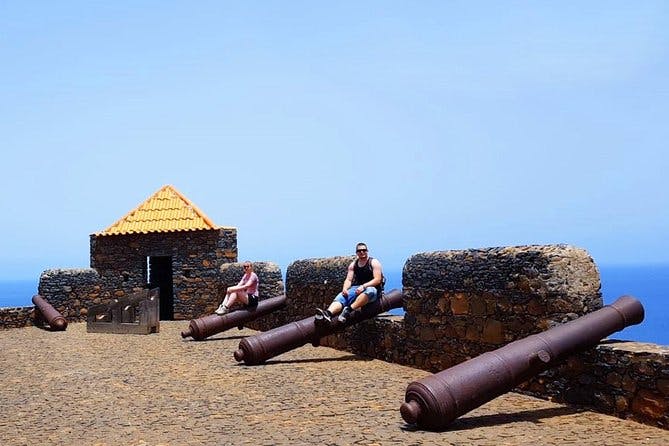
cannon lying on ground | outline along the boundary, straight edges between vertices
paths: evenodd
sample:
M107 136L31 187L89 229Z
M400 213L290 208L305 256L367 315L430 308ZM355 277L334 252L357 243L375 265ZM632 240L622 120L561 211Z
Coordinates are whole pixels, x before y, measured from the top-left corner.
M354 312L350 318L344 323L339 323L334 318L331 324L317 325L314 316L278 327L274 329L240 340L239 349L234 352L234 358L239 362L243 361L248 365L260 364L268 359L311 342L312 346L319 346L320 338L342 330L363 320L368 319L393 308L401 307L403 296L399 290L391 290L376 301L365 306L359 311Z
M248 307L238 310L230 312L222 316L215 314L202 317L197 319L191 320L187 330L181 332L182 339L191 336L194 340L199 341L213 335L224 331L236 326L241 330L246 322L250 322L262 316L285 306L286 300L286 295L279 296L259 301L256 307Z
M405 400L400 409L401 415L406 422L423 428L436 430L444 428L458 417L504 393L509 391L531 377L553 366L570 355L593 347L607 336L628 326L640 323L644 317L644 309L639 301L629 296L623 296L614 303L577 319L543 332L513 342L494 351L488 352L445 370L412 383L406 389Z
M34 295L32 298L32 302L36 307L43 320L47 323L50 329L56 331L62 331L66 329L68 324L65 318L50 304L40 295Z

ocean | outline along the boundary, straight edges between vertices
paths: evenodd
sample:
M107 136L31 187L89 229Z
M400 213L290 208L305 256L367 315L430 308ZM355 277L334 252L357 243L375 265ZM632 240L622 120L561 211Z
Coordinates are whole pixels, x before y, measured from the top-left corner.
M39 279L33 280L17 280L13 281L5 280L0 280L0 307L12 307L31 306L33 295L37 294Z
M653 343L664 345L669 345L669 309L666 304L669 300L669 264L667 265L603 266L599 266L605 304L610 304L623 295L632 295L641 301L645 309L645 319L641 324L629 327L620 332L613 334L610 338ZM7 281L0 281L0 307L27 306L32 305L31 299L33 295L37 293L38 279L33 280ZM401 270L385 270L386 289L402 288ZM402 310L394 310L393 314L402 314Z

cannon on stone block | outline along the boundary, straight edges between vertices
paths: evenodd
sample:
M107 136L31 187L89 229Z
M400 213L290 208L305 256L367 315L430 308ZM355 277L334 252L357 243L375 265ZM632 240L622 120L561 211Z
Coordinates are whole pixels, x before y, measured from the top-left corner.
M43 320L47 323L50 329L56 331L62 331L66 329L68 324L65 318L50 304L40 295L34 295L32 298L32 302L36 307Z
M496 350L488 352L435 374L409 384L406 390L405 401L400 408L401 415L406 422L426 429L435 430L443 429L458 417L507 392L533 376L555 365L569 356L595 346L605 337L628 326L640 323L644 317L644 308L638 300L630 296L623 296L612 304L574 320L547 330L510 343Z
M87 319L87 332L92 333L142 334L159 333L159 287L149 290L143 290L124 297L114 298L110 303L93 306L88 310Z
M359 311L355 312L344 324L334 321L328 325L317 325L313 316L275 328L241 340L238 348L234 353L234 358L239 362L243 361L247 365L254 365L262 363L268 359L311 342L312 346L318 346L322 337L329 335L389 310L403 306L403 294L398 290L391 290L376 301L366 305Z
M246 307L239 310L233 311L221 316L216 314L208 315L197 319L191 320L188 329L181 332L182 338L191 337L195 340L199 341L216 334L227 330L236 326L241 330L245 324L285 306L286 300L285 294L271 298L262 300L254 307Z

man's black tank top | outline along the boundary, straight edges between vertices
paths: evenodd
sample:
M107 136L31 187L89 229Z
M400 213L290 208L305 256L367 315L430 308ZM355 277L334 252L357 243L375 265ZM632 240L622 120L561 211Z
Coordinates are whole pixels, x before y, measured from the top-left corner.
M361 285L367 282L372 280L374 278L372 265L371 264L373 258L369 257L367 262L363 267L358 266L358 261L356 258L354 265L354 276L353 285Z

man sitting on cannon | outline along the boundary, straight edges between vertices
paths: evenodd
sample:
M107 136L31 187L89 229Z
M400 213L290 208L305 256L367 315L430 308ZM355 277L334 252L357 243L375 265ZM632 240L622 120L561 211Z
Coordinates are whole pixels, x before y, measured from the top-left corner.
M356 259L348 265L346 278L343 283L342 292L337 295L326 310L317 308L315 319L316 324L329 324L335 316L339 314L337 320L341 323L345 323L350 316L367 304L376 301L381 295L383 283L383 275L381 263L376 259L368 256L368 249L366 243L357 243L356 248Z

